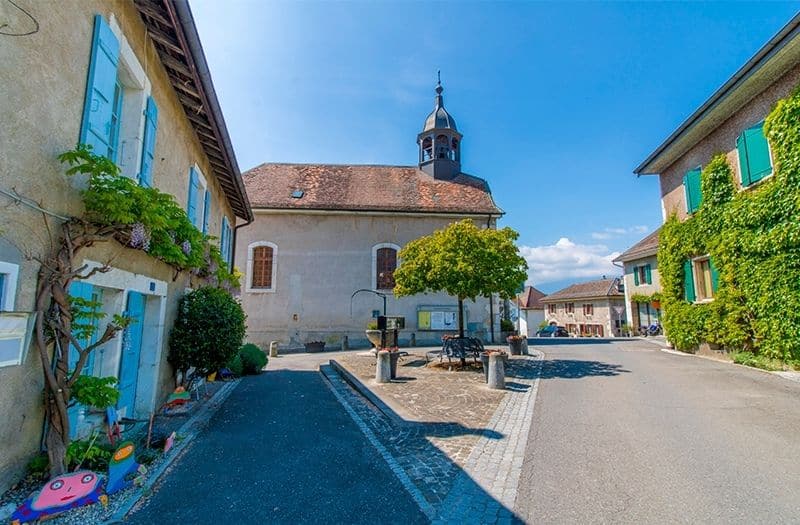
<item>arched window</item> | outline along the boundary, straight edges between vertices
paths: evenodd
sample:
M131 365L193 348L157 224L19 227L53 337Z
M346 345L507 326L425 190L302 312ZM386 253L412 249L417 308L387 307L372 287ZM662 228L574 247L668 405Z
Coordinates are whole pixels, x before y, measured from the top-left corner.
M422 142L423 156L423 161L429 160L433 157L432 138L430 137L425 137Z
M277 246L273 243L262 241L252 243L248 246L247 277L247 292L270 292L275 290L276 260Z
M399 246L392 244L380 244L373 247L373 285L375 289L382 290L390 290L395 287L394 272L397 266Z

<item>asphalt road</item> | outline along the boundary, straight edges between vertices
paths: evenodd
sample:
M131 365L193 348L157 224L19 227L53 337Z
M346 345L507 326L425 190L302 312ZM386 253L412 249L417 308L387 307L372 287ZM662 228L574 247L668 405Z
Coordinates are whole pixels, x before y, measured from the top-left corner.
M515 510L530 523L800 523L800 385L766 373L693 357L667 354L644 342L536 347L546 354Z
M198 436L143 507L129 516L125 523L144 524L186 524L343 523L351 524L394 523L427 523L426 519L379 454L343 409L316 370L317 363L310 359L306 370L274 370L244 379L212 419L207 430Z

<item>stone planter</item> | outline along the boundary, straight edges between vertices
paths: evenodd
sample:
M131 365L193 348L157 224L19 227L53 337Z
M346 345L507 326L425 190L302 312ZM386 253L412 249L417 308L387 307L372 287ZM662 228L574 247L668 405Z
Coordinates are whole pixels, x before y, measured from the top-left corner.
M488 382L488 376L489 358L489 354L485 352L480 354L480 357L482 365L484 375L484 379L487 384Z
M368 339L372 344L376 348L380 348L381 344L381 330L366 330L365 332Z
M517 340L512 340L508 341L510 355L522 355L523 351L524 339Z
M315 342L310 342L304 344L306 351L312 353L316 353L323 352L326 344L327 343L317 341Z

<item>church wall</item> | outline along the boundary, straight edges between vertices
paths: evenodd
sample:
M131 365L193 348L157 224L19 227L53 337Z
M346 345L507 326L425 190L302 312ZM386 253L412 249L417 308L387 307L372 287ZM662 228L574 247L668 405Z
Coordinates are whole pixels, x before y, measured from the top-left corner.
M301 348L304 342L315 340L326 341L330 347L340 346L342 336L347 335L351 348L370 346L364 332L375 311L382 311L382 299L370 293L359 293L351 300L351 296L357 289L374 289L373 262L373 247L384 242L402 247L408 242L442 228L457 219L452 217L350 214L270 213L257 211L255 223L238 230L235 262L246 274L242 283L242 302L247 314L247 340L265 348L273 340L281 341L283 348ZM405 316L406 328L400 332L401 346L408 346L413 334L417 345L440 344L441 334L453 333L458 329L443 331L421 330L418 325L418 309L427 307L457 310L457 299L443 294L428 294L396 299L389 291L387 299L387 315ZM274 279L271 291L247 291L251 276L247 269L249 246L257 242L274 243ZM475 302L466 301L467 317L464 325L486 341L491 341L488 299L482 298ZM496 334L499 334L498 303L494 308ZM485 218L475 222L482 226L488 224Z

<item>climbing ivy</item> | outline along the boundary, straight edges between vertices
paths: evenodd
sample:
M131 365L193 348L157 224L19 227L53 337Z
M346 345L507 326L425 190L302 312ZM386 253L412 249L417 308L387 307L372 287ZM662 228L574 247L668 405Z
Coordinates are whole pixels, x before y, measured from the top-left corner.
M682 222L672 213L661 230L658 259L662 285L662 304L666 333L677 348L690 351L703 342L717 344L733 352L746 352L770 359L791 362L800 359L800 88L791 95L780 101L766 119L764 130L772 151L774 166L774 176L746 190L737 192L732 170L724 154L717 154L703 170L701 176L702 202L699 210ZM684 299L684 261L703 254L710 255L719 273L719 284L712 302L691 305Z

